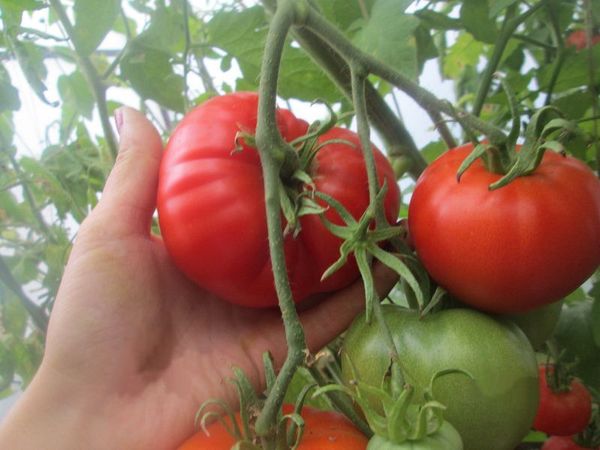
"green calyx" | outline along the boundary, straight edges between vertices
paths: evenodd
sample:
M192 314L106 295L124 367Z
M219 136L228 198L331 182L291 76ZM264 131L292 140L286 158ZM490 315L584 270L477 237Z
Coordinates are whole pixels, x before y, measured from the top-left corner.
M495 190L507 185L516 178L532 174L540 164L546 150L551 150L562 154L566 153L563 142L577 132L576 124L565 119L560 110L553 106L546 106L538 110L532 117L525 131L524 142L519 148L517 141L520 135L520 122L521 118L517 101L508 84L501 78L502 87L507 94L513 119L511 131L506 139L501 142L475 143L473 152L467 156L459 168L457 174L458 182L475 160L482 158L488 171L503 175L499 180L489 185L489 190Z

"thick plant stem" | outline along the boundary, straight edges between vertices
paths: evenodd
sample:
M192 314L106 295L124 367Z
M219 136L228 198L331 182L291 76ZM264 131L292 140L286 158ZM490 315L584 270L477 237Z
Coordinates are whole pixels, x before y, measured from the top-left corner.
M461 121L464 125L485 135L495 142L501 142L507 139L502 130L472 115L455 110L448 102L438 99L437 97L385 63L355 47L346 37L315 10L309 9L304 25L325 41L345 59L352 63L361 64L367 71L384 79L400 89L408 95L427 112L436 111L447 115Z
M276 123L276 98L278 74L281 58L286 36L294 20L296 12L293 1L281 1L270 27L261 68L261 75L259 91L258 121L256 132L256 141L263 169L270 254L276 290L285 330L288 352L286 359L276 379L262 411L256 422L256 433L261 436L268 436L276 425L276 419L281 407L288 386L297 368L304 360L306 353L306 343L303 329L296 311L289 280L287 274L281 218L279 192L280 169L283 164L289 146L281 136Z
M480 115L491 85L493 77L499 66L505 49L518 26L524 22L529 17L537 11L540 7L544 5L544 2L539 2L524 13L516 17L512 17L515 11L516 5L511 6L507 11L503 27L497 40L494 46L494 51L482 75L482 81L478 90L473 109L473 115L478 116Z

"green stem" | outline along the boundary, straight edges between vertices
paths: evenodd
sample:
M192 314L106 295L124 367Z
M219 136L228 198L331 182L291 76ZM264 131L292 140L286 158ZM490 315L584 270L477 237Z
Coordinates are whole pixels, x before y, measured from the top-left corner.
M31 300L23 290L19 282L14 277L11 272L2 255L0 255L0 281L15 294L28 313L36 327L40 329L44 334L46 333L49 319L47 315L43 309Z
M81 49L78 41L75 36L74 29L60 0L50 0L50 3L69 38L73 44L77 58L79 67L81 68L92 90L96 103L104 136L113 161L116 157L117 153L117 147L109 117L106 96L106 88L90 59Z
M546 3L541 1L528 10L516 17L512 17L515 12L518 5L514 4L507 10L503 26L499 37L495 43L493 53L482 75L482 80L476 98L473 109L473 115L478 116L480 115L491 85L493 77L499 66L504 52L508 43L512 37L515 30L529 17Z
M403 91L427 112L435 111L446 114L456 119L460 118L465 125L484 134L496 142L504 141L506 137L502 130L497 127L482 120L475 116L462 112L458 112L447 102L439 99L429 91L425 89L388 65L369 54L362 51L356 47L334 26L314 10L309 9L304 25L323 39L344 58L354 64L361 64L365 70L386 80Z
M553 92L564 63L566 54L562 37L562 32L559 19L554 9L550 4L548 9L550 20L550 26L552 33L552 37L556 46L557 52L553 67L552 74L547 89L547 94L545 102L545 105L550 105L552 101Z
M288 351L286 359L265 402L264 407L256 422L256 433L261 436L269 435L276 425L276 418L281 408L285 394L297 367L302 363L306 354L306 343L304 333L295 306L287 273L281 220L279 190L280 170L289 145L283 139L276 125L276 98L278 75L285 39L295 19L296 12L293 1L285 0L280 2L269 29L261 70L259 91L258 120L256 132L256 141L263 169L269 246L275 285L283 320Z
M189 107L188 90L189 59L190 50L191 44L190 32L189 27L189 9L188 0L181 0L182 2L183 17L184 33L185 39L184 48L182 57L183 61L183 77L184 85L183 89L184 111L187 111Z

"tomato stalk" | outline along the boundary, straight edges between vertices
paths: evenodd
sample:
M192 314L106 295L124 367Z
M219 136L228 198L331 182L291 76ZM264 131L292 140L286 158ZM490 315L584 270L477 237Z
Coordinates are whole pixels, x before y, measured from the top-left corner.
M286 341L288 345L288 354L267 398L262 411L256 422L256 431L259 436L267 437L275 428L277 414L281 409L285 394L295 372L306 356L306 339L295 306L286 267L280 211L280 169L284 164L286 156L295 151L281 136L276 123L276 102L278 73L286 37L299 11L298 5L291 1L285 0L280 2L269 29L261 69L259 93L258 118L256 132L256 141L263 169L269 246L275 285L285 330Z

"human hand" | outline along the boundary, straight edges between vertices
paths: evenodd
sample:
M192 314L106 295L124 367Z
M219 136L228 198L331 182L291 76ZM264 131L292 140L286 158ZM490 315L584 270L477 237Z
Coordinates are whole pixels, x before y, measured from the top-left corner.
M201 403L210 398L220 398L235 406L235 388L229 381L233 365L242 368L256 386L262 385L262 352L270 350L277 365L283 362L287 351L280 311L245 309L222 301L188 281L173 265L160 238L151 234L150 225L155 208L158 171L162 149L161 139L154 127L137 111L124 107L120 112L120 151L99 203L82 225L66 268L50 321L44 358L36 377L0 431L0 448L121 449L172 449L193 432L193 416ZM362 282L357 283L300 313L310 351L318 350L345 329L364 304ZM395 283L395 275L380 268L374 272L379 293L386 293Z

